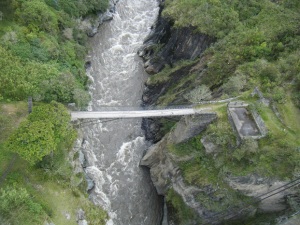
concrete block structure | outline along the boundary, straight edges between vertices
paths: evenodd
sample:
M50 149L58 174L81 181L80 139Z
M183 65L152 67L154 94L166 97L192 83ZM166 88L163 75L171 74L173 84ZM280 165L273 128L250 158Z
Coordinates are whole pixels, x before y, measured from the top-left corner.
M257 112L254 111L249 109L249 104L246 103L241 101L237 101L233 102L228 103L228 116L231 123L234 129L237 133L240 139L244 139L249 138L258 139L263 137L267 134L267 130L264 123L262 119Z

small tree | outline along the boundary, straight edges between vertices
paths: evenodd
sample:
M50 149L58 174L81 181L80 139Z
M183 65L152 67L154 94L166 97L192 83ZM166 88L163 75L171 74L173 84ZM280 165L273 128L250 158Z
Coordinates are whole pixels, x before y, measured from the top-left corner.
M52 34L56 34L58 30L58 19L56 15L51 9L52 8L48 7L44 1L36 0L22 1L18 0L15 4L17 8L16 13L16 15L20 22L25 25L33 29L43 30L48 32Z
M197 87L184 96L186 99L193 103L195 103L199 102L203 100L207 100L211 99L211 92L209 88L205 85L200 85L202 86Z
M44 221L46 214L41 205L33 199L25 188L17 188L16 185L11 185L8 187L0 189L0 224L40 224Z
M26 160L32 165L42 160L44 156L48 155L58 150L60 145L66 142L74 140L75 136L75 132L69 124L70 116L64 106L56 102L52 102L49 104L44 104L40 106L35 107L33 111L26 120L21 123L19 127L9 138L7 142L7 147L12 151L17 153Z
M243 89L246 84L246 78L245 76L240 74L240 75L233 76L229 78L228 82L223 85L223 90L226 94L231 95L237 94Z
M8 146L11 150L19 154L23 158L28 161L32 165L39 161L41 161L44 156L49 154L55 149L56 145L54 139L53 124L49 123L50 122L36 121L32 122L26 119L20 126L13 134L9 139Z

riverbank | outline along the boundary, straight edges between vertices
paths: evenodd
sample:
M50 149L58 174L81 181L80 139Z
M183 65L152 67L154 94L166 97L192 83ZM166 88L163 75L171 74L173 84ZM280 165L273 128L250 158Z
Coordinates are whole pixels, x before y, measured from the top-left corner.
M0 95L0 167L1 174L0 193L0 224L85 224L87 220L91 224L105 224L108 215L102 209L92 204L86 196L86 185L83 172L72 170L72 163L78 161L78 155L69 155L72 144L67 144L72 140L66 140L66 143L52 149L51 159L45 157L42 162L32 165L23 159L14 154L15 149L7 149L7 139L18 127L20 122L27 119L28 114L27 102L18 101L33 96L34 105L40 105L40 101L49 102L54 99L65 103L74 102L79 108L85 106L89 99L88 94L85 90L87 79L84 70L85 43L87 30L81 29L76 25L81 21L74 19L87 14L94 10L93 5L79 9L59 4L51 5L43 1L31 1L26 2L16 1L13 7L11 1L1 1L0 47L1 56L0 84L1 88ZM97 5L97 10L105 10L108 4L101 0L104 5ZM47 20L47 25L37 16L42 14ZM43 129L44 135L48 131L51 135L51 130ZM37 135L33 131L31 138L35 139ZM61 26L57 26L59 21ZM42 121L42 125L46 122Z

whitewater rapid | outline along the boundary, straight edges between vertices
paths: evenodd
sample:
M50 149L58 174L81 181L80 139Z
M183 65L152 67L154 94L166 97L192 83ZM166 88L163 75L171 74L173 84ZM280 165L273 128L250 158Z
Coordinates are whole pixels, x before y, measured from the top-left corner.
M160 224L162 212L161 198L157 194L150 178L149 171L145 168L140 167L139 163L149 144L145 140L141 127L141 119L119 119L111 121L97 121L92 125L82 127L80 131L83 139L81 148L89 165L84 169L88 175L95 183L95 187L90 195L91 200L96 204L102 206L108 213L110 218L106 225L156 225ZM92 111L105 110L105 106L125 106L129 107L140 106L144 83L147 76L144 71L142 61L137 55L137 51L141 46L151 27L154 23L158 15L159 8L157 0L120 0L116 6L116 12L113 20L102 25L97 35L91 39L89 57L91 65L87 72L91 81L90 90L92 98L88 110Z

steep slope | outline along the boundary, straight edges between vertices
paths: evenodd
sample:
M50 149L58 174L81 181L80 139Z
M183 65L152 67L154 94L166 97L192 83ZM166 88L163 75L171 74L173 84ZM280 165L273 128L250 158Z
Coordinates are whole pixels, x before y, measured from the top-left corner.
M145 59L145 69L151 75L146 84L143 100L145 105L178 105L198 103L204 100L218 100L237 96L248 104L251 110L259 114L262 118L268 131L266 136L257 140L250 139L240 140L228 118L226 104L214 103L209 105L217 111L218 119L197 135L181 143L176 142L178 136L173 139L174 131L181 126L175 123L179 120L144 120L144 126L148 138L155 142L143 159L142 164L150 167L153 181L156 185L158 192L166 196L169 213L169 224L234 224L256 224L273 221L283 221L282 214L286 217L299 209L299 170L300 166L299 139L299 85L299 40L299 16L296 12L299 8L297 1L272 2L268 1L196 1L166 0L162 6L162 12L143 48L138 53ZM184 130L191 128L187 124ZM228 18L233 18L228 24Z

